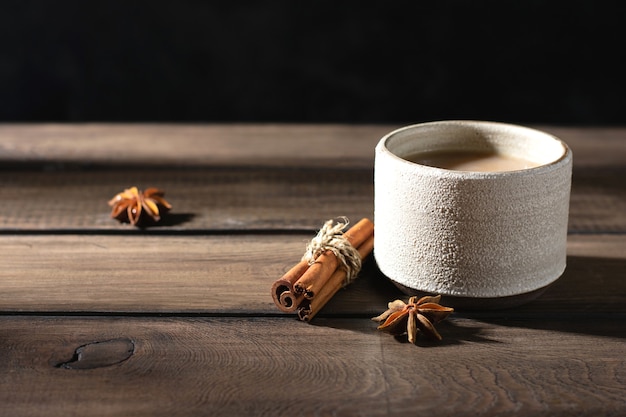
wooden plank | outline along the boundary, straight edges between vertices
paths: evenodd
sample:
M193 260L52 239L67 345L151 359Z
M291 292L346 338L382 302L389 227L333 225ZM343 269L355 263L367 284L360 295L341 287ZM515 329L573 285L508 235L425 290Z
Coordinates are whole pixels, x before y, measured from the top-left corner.
M73 312L187 313L214 314L280 314L271 297L271 284L301 259L311 235L171 236L94 236L90 235L6 236L0 241L0 311L7 312L42 311ZM355 287L377 299L380 307L388 301L384 294L397 293L390 283L372 278Z
M304 238L296 236L192 236L188 237L120 236L7 236L2 239L1 285L2 311L22 311L32 309L54 311L82 311L225 312L269 312L272 304L270 289L272 278L277 277L301 256L305 247Z
M178 236L52 235L8 235L0 239L0 312L51 312L211 314L222 315L268 315L279 314L270 296L271 284L299 260L311 235L291 235ZM569 237L567 270L564 275L537 300L520 307L504 311L478 311L482 317L524 317L593 314L603 316L626 313L626 235L574 235ZM360 277L353 285L337 294L320 314L325 315L374 316L385 310L387 302L403 296L377 269L373 260L369 258Z
M574 166L579 168L588 167L592 167L596 168L601 167L618 167L624 165L626 156L626 128L622 127L574 127L552 126L534 126L558 137L567 143L573 152L574 160Z
M144 166L167 165L179 165L230 166L234 165L300 167L305 166L345 166L372 167L374 148L382 136L401 126L397 125L342 125L238 124L234 125L202 124L0 124L0 159L3 163L37 163L50 169L61 168L66 164L136 164ZM561 138L573 148L576 166L604 166L623 165L626 153L626 127L570 127L541 125L536 127Z
M157 229L164 231L194 231L263 229L272 230L315 230L327 219L344 215L355 221L364 217L373 218L373 202L374 190L372 168L314 168L284 169L254 168L180 169L168 168L143 170L126 167L122 169L91 169L74 171L66 170L48 172L18 171L0 172L0 193L3 203L0 207L0 231L131 231L135 229L111 219L107 200L126 188L135 185L141 188L158 187L166 192L166 198L175 206L170 215ZM626 164L621 167L575 169L572 188L569 229L574 233L605 232L626 232L626 188L622 185L626 174Z
M345 167L372 167L374 148L380 137L399 126L249 124L223 125L135 124L42 124L38 125L0 124L0 158L5 163L37 164L54 170L69 165L87 165L91 164L153 166L172 165L203 166L207 167L241 165L251 166L312 167L326 166Z
M98 170L42 172L22 171L0 172L0 195L3 202L0 206L0 231L44 231L48 230L73 231L132 231L136 229L111 219L108 200L128 187L137 186L141 189L156 187L165 191L167 199L174 207L158 230L240 230L261 229L282 230L299 229L316 230L328 219L346 215L355 222L364 217L373 217L373 169L308 168L294 169L241 168L132 170L127 168L123 170Z
M609 232L616 233L626 233L626 187L623 182L626 177L626 154L625 159L621 166L580 169L574 169L572 181L572 188L570 202L570 209L569 230L576 233L605 233Z
M596 315L607 316L609 320L612 314L621 315L621 321L626 310L622 307L626 304L626 241L626 235L569 235L568 240L568 254L566 271L540 298L530 303L507 312L512 317L526 314L536 317L543 317L567 315L571 317L591 316Z
M39 415L60 416L99 415L165 416L350 415L385 416L435 414L439 416L509 415L540 416L568 415L591 416L617 416L626 413L626 363L624 347L626 328L623 323L587 321L570 322L554 321L544 322L504 321L493 323L454 317L438 325L444 339L441 343L420 342L416 347L375 330L375 323L365 319L321 319L316 326L281 318L193 318L23 317L0 316L0 345L3 355L0 365L0 414L19 417Z

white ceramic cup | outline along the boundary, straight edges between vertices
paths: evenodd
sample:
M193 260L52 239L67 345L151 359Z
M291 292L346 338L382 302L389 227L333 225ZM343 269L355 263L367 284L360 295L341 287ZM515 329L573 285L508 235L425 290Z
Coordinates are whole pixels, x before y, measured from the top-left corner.
M408 294L423 293L440 294L479 305L501 307L515 305L533 298L563 274L566 264L566 246L572 164L572 152L564 142L549 134L522 126L480 121L442 121L414 125L395 130L382 138L376 148L374 181L375 187L375 240L374 255L381 272ZM501 172L474 172L439 168L408 161L407 157L418 152L447 151L475 152L487 150L527 159L539 165L532 168Z

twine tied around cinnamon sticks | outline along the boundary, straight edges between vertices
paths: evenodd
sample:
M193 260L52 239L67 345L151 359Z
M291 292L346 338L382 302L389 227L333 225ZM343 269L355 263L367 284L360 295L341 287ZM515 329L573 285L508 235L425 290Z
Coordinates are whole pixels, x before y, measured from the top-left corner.
M327 251L331 251L338 260L346 272L344 286L350 284L356 277L361 268L362 264L361 258L357 250L349 241L342 231L349 225L349 219L345 216L340 218L344 222L340 222L333 219L327 221L317 234L308 244L302 260L306 260L310 267L314 263L317 258Z
M309 243L301 261L292 268L282 277L275 282L272 287L272 298L279 309L285 312L291 312L296 311L299 318L304 321L310 321L334 295L338 290L352 282L360 272L362 261L372 252L374 241L374 224L368 219L364 218L343 234L342 230L349 224L348 218L342 217L343 222L332 220L327 221L314 238Z

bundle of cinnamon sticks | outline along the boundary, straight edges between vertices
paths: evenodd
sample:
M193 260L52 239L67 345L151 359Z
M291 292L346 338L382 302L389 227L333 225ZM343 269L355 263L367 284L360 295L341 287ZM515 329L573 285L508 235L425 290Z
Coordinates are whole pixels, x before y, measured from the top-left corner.
M273 284L271 292L275 303L280 310L286 312L296 312L299 319L303 321L310 321L345 284L347 271L332 251L327 250L315 259L311 264L306 260L301 261ZM357 251L362 261L373 251L374 239L374 224L365 217L343 234L347 240Z

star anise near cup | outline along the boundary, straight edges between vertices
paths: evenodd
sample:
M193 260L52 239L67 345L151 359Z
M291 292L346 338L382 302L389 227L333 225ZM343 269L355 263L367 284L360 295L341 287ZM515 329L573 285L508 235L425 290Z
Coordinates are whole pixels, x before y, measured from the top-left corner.
M112 208L111 217L123 222L128 222L133 225L138 226L144 225L151 222L155 223L161 220L161 216L169 211L172 207L164 198L164 192L156 188L149 188L142 192L138 188L133 186L114 196L108 203Z
M437 296L425 296L419 299L414 296L409 298L408 304L399 299L388 303L388 309L379 316L372 318L373 321L382 322L378 329L396 336L407 334L410 343L415 343L420 332L429 337L438 340L443 339L433 325L445 319L448 315L454 311L453 308L441 306L439 303L441 296Z

